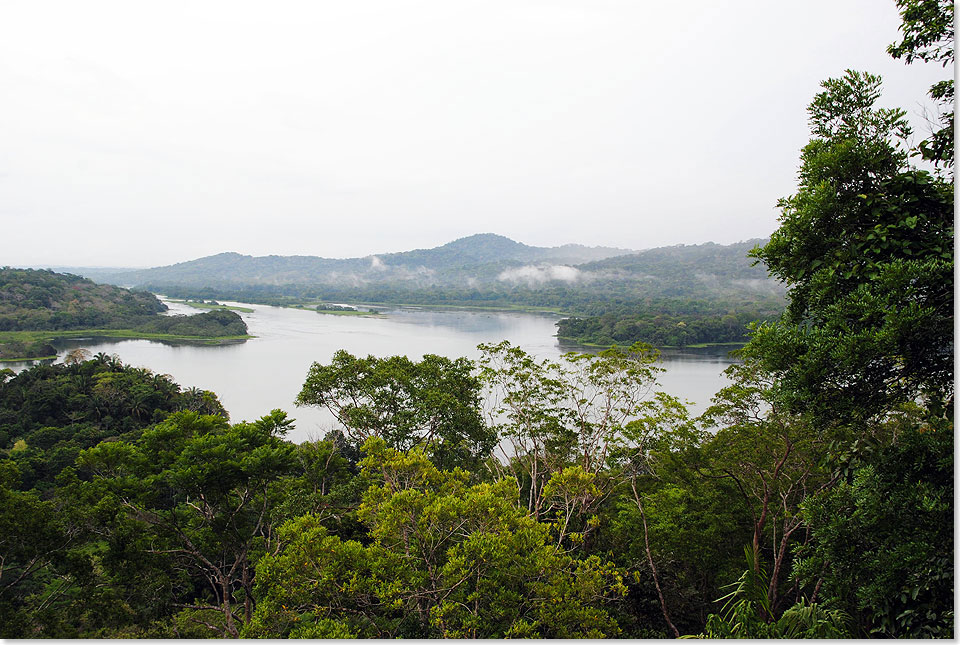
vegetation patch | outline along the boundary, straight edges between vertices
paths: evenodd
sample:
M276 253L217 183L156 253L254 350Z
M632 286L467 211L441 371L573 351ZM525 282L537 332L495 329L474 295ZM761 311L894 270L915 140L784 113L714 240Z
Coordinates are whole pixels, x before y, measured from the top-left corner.
M169 301L187 305L194 308L212 310L228 310L246 313L251 313L256 310L248 307L233 305L225 305L213 300L209 301L200 301L185 299L169 299Z

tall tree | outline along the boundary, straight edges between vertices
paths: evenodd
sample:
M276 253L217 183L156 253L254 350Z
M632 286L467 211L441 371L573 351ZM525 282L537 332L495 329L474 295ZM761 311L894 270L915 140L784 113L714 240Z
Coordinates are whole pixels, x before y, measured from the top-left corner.
M901 29L902 39L897 43L891 44L887 50L895 59L902 59L908 64L918 60L925 62L938 62L944 67L953 66L955 54L954 29L954 0L895 0L902 19ZM931 126L930 136L918 144L917 153L925 159L943 167L953 176L955 172L954 163L954 78L949 78L935 84L930 88L929 95L937 104L940 113L930 120Z
M809 108L813 138L803 151L798 193L782 200L780 226L766 246L754 250L752 255L766 263L772 274L788 284L790 303L781 323L760 326L747 350L794 392L792 407L836 419L869 418L920 396L942 411L953 404L953 185L909 166L905 140L909 130L903 110L874 107L880 95L880 78L849 70L842 78L827 80Z

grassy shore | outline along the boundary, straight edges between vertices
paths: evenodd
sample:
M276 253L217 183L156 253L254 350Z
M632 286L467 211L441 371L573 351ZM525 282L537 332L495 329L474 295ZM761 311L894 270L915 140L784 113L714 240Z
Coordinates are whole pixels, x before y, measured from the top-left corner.
M380 317L384 315L380 312L374 311L346 310L319 310L315 308L321 303L302 303L298 304L285 305L286 308L290 308L309 311L313 311L320 314L344 316L365 317Z
M166 301L187 305L194 308L208 310L230 310L245 313L250 313L254 312L254 309L246 307L231 305L215 304L194 302L185 300L167 298Z
M101 338L150 340L209 345L217 345L255 338L249 335L214 337L201 337L171 334L142 332L130 329L81 329L79 330L40 331L14 331L0 332L0 344L17 342L25 345L39 343L50 343L60 339L92 337ZM6 362L55 358L55 355L35 357L12 357L0 358L0 362Z

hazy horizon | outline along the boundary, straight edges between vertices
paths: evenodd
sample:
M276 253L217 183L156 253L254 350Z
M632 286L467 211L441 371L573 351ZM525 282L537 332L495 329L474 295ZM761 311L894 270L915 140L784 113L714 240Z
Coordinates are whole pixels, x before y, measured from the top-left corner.
M805 110L823 80L853 68L881 74L885 79L883 105L906 108L921 139L927 88L953 70L892 60L884 48L898 39L899 16L892 0L813 1L789 6L753 0L649 6L624 0L561 1L517 0L304 2L164 2L10 0L0 5L0 208L5 242L0 264L16 266L145 267L168 265L229 251L250 255L306 255L343 259L432 247L485 230L534 246L547 247L573 243L638 250L678 244L727 243L768 236L776 227L776 200L794 192L800 150L809 138Z
M147 265L78 265L45 263L23 264L10 264L15 268L66 268L109 269L115 268L128 269L142 269L166 266L217 255L229 253L238 253L237 251L223 250L203 256L159 264ZM484 232L471 234L430 247L421 246L395 251L370 253L362 256L322 256L310 255L306 257L322 257L326 259L353 259L383 256L398 252L402 252L426 250L439 247L458 240L485 234L500 235L492 232ZM677 243L676 245L668 244L657 247L649 247L641 249L628 249L624 247L612 247L608 245L581 245L590 248L617 248L633 253L637 253L657 248L684 245L684 243ZM303 257L307 254L282 254L278 253L248 254L241 253L240 255L259 257L279 256L284 257L299 256ZM556 248L568 245L576 245L581 243L575 242L559 243L546 248ZM760 236L736 241L724 245L746 242L752 239L761 239L769 236ZM522 240L512 240L530 246L540 246L538 245L528 244ZM707 241L699 244L711 243Z

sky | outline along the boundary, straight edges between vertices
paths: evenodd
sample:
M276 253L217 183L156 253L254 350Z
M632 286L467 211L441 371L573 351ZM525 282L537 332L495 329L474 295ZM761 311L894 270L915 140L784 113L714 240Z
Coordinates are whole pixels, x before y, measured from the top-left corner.
M641 249L674 244L729 243L769 235L777 226L776 200L795 191L799 151L809 138L806 109L822 81L852 67L884 76L884 105L906 108L923 139L927 87L953 71L919 63L908 66L887 56L884 48L898 38L899 19L893 0L753 0L662 2L627 0L513 0L97 1L3 0L0 11L0 266L159 266L223 252L348 257L432 247L474 233L493 232L537 247L574 243Z

